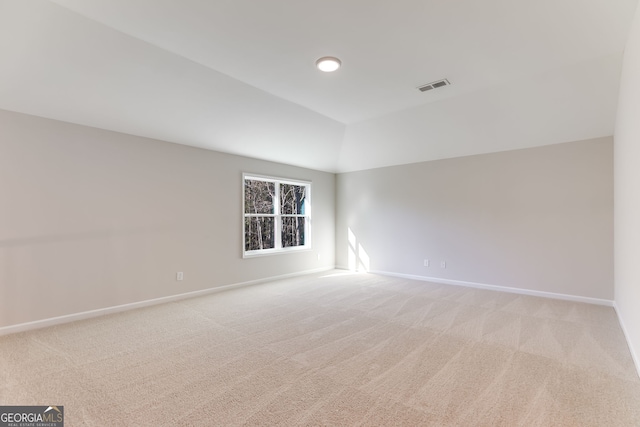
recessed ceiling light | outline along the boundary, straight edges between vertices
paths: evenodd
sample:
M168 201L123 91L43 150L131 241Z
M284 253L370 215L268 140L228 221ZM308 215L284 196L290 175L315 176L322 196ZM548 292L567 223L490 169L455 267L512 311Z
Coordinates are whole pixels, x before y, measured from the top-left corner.
M338 58L332 57L322 57L316 61L316 65L318 69L324 72L332 72L337 70L341 66L341 62Z

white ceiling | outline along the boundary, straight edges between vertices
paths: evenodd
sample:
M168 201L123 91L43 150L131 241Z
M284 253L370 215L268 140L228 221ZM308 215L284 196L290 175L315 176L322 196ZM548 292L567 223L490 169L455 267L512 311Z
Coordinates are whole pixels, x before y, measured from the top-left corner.
M540 0L533 2L506 0L326 0L322 3L303 0L71 0L42 1L0 0L0 108L153 138L323 170L343 172L397 164L551 144L613 134L622 55L637 0ZM329 54L340 57L344 67L334 74L323 74L314 68L315 59ZM422 94L416 86L446 77L453 85Z

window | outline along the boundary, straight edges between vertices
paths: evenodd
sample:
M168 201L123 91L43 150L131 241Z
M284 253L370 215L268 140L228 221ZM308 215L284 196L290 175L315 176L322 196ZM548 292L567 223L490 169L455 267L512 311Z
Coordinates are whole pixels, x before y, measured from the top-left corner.
M311 183L295 181L244 174L243 179L244 196L243 201L244 256L259 255L305 249L310 248L310 191Z

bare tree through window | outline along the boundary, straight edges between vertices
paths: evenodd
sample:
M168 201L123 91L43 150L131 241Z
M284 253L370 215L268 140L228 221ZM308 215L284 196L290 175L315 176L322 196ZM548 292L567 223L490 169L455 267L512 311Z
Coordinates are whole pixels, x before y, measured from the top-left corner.
M244 192L245 202L245 214L250 214L251 216L245 215L245 250L258 250L274 248L275 243L274 226L274 213L275 183L271 182L247 179L245 182Z
M272 178L262 178L245 176L244 181L244 251L256 253L260 251L288 248L304 247L308 244L309 222L309 197L310 183L291 182Z
M306 186L302 186L289 184L280 184L280 203L282 215L282 247L300 246L305 244L305 222L304 213L306 194Z

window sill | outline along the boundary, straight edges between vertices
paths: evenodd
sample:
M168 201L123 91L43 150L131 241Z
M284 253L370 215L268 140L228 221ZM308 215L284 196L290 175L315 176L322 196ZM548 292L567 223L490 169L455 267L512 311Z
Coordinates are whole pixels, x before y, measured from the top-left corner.
M305 246L291 247L287 248L277 249L269 249L253 251L247 251L243 252L243 258L252 258L266 256L286 254L304 252L312 250L311 245L307 245Z

